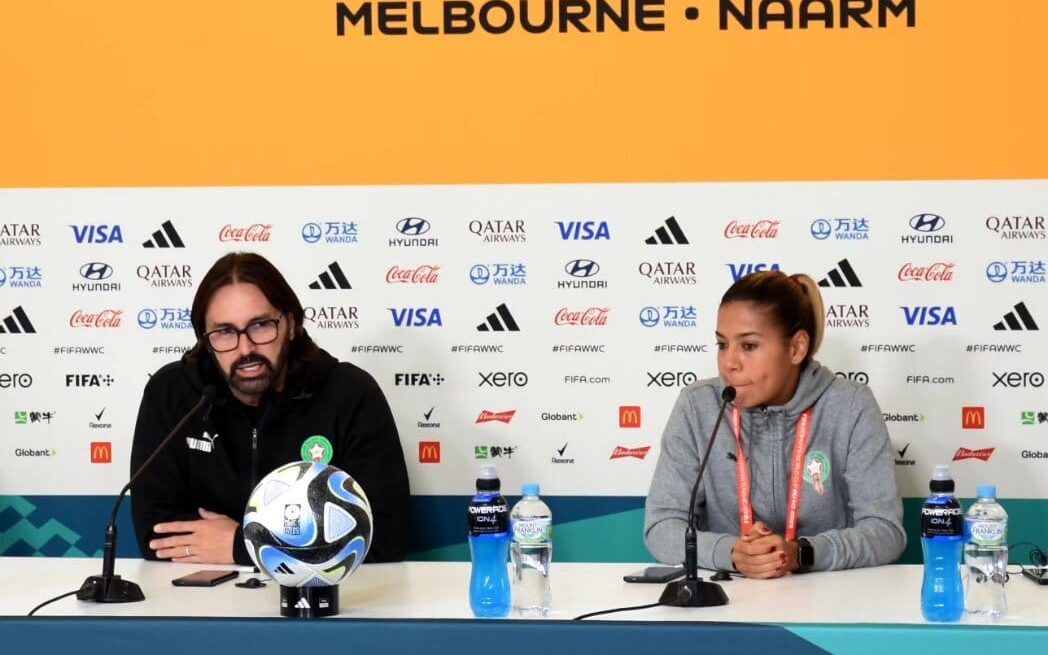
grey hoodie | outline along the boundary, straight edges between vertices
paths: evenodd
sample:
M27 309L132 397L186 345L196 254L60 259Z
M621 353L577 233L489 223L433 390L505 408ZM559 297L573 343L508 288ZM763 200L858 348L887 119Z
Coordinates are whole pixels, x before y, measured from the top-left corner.
M906 547L902 505L896 486L891 446L880 408L868 387L838 378L814 360L801 373L798 389L787 405L740 410L744 447L749 458L754 521L763 521L777 534L784 535L791 456L798 417L810 406L814 406L807 462L821 453L830 466L822 495L817 494L811 481L803 482L797 534L811 542L815 556L813 570L831 570L886 564L895 561ZM684 560L684 538L691 490L718 411L724 382L714 377L684 387L663 432L660 454L647 499L644 534L647 548L659 562L678 564ZM731 549L740 532L736 469L736 443L728 407L697 496L696 512L698 563L702 568L732 570Z

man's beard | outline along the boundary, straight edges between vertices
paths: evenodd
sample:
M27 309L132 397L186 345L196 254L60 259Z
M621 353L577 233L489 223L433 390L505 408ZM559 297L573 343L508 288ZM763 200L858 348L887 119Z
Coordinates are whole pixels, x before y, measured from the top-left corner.
M231 388L247 396L262 396L282 375L286 369L289 349L289 342L285 340L278 354L276 364L260 354L249 354L236 360L232 365L229 372L222 370L222 375ZM262 374L251 378L241 377L238 373L238 368L256 363L261 364L264 370Z

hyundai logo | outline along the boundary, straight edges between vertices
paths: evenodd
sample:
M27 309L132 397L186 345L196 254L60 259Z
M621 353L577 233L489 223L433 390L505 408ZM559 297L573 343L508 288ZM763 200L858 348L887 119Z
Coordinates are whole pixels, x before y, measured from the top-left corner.
M425 219L417 217L410 217L401 220L397 223L396 227L399 232L407 236L418 236L427 233L430 228L430 223Z
M7 279L7 275L4 269L0 267L0 287L3 287L6 283Z
M989 264L986 269L986 275L989 280L994 283L999 283L1004 281L1007 277L1008 266L1000 261L994 261Z
M910 227L914 230L920 232L936 232L942 229L945 225L945 218L935 214L926 213L913 216L910 220Z
M322 231L320 224L313 222L309 222L302 226L301 235L304 241L311 244L316 243L321 239Z
M158 319L157 313L152 309L143 309L138 314L137 318L139 326L144 329L152 329L157 325Z
M649 306L644 308L640 311L639 318L641 324L646 327L653 327L658 324L660 317L660 313L658 309L654 307Z
M565 266L565 270L570 276L581 278L586 278L594 276L599 272L600 268L598 264L591 260L577 259L568 262Z
M469 275L471 282L477 285L481 285L485 284L489 281L491 276L488 267L480 264L473 266L470 270Z
M83 265L80 269L80 274L84 279L91 280L103 280L109 278L113 273L112 267L107 264L98 262L92 262Z
M810 232L813 237L818 240L825 240L831 235L832 229L830 222L824 219L818 219L813 221L810 228Z

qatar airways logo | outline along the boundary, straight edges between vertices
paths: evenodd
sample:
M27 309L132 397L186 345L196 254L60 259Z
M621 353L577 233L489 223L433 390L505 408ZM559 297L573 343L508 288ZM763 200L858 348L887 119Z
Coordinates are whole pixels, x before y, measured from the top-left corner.
M572 310L566 307L564 307L557 311L554 320L555 325L560 326L587 326L602 327L606 325L610 308L606 307L592 307L582 310Z
M926 266L919 266L908 262L901 267L898 273L898 279L901 281L949 282L953 280L955 263L939 261Z
M741 223L734 220L727 224L724 230L724 237L728 239L738 238L759 239L772 239L777 238L779 227L781 222L777 220L762 219L751 223Z
M404 268L394 265L387 272L385 277L387 284L436 284L439 278L440 266L426 264L413 268Z
M271 224L264 224L257 223L244 227L235 227L228 223L220 230L219 237L219 242L269 242L270 238Z
M69 320L70 327L79 328L120 328L123 310L106 309L96 313L88 313L78 309L71 316Z

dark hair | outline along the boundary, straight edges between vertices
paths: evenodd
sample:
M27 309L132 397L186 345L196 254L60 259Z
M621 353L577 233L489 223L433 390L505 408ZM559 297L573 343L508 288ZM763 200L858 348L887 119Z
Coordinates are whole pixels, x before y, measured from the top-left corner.
M812 278L804 274L787 275L779 271L761 271L745 276L734 283L721 298L721 306L733 302L751 302L766 310L788 340L799 331L805 331L809 336L809 348L804 364L809 363L821 344L825 322L823 301L818 286Z
M294 317L295 337L290 343L288 358L290 375L296 368L296 363L317 353L319 349L307 333L303 325L304 310L299 299L284 277L274 265L262 256L254 253L232 252L217 260L203 278L198 286L191 308L191 321L198 343L185 355L185 359L203 364L211 361L210 353L202 337L205 329L205 314L215 294L225 286L238 283L254 285L261 291L271 305L283 313Z

